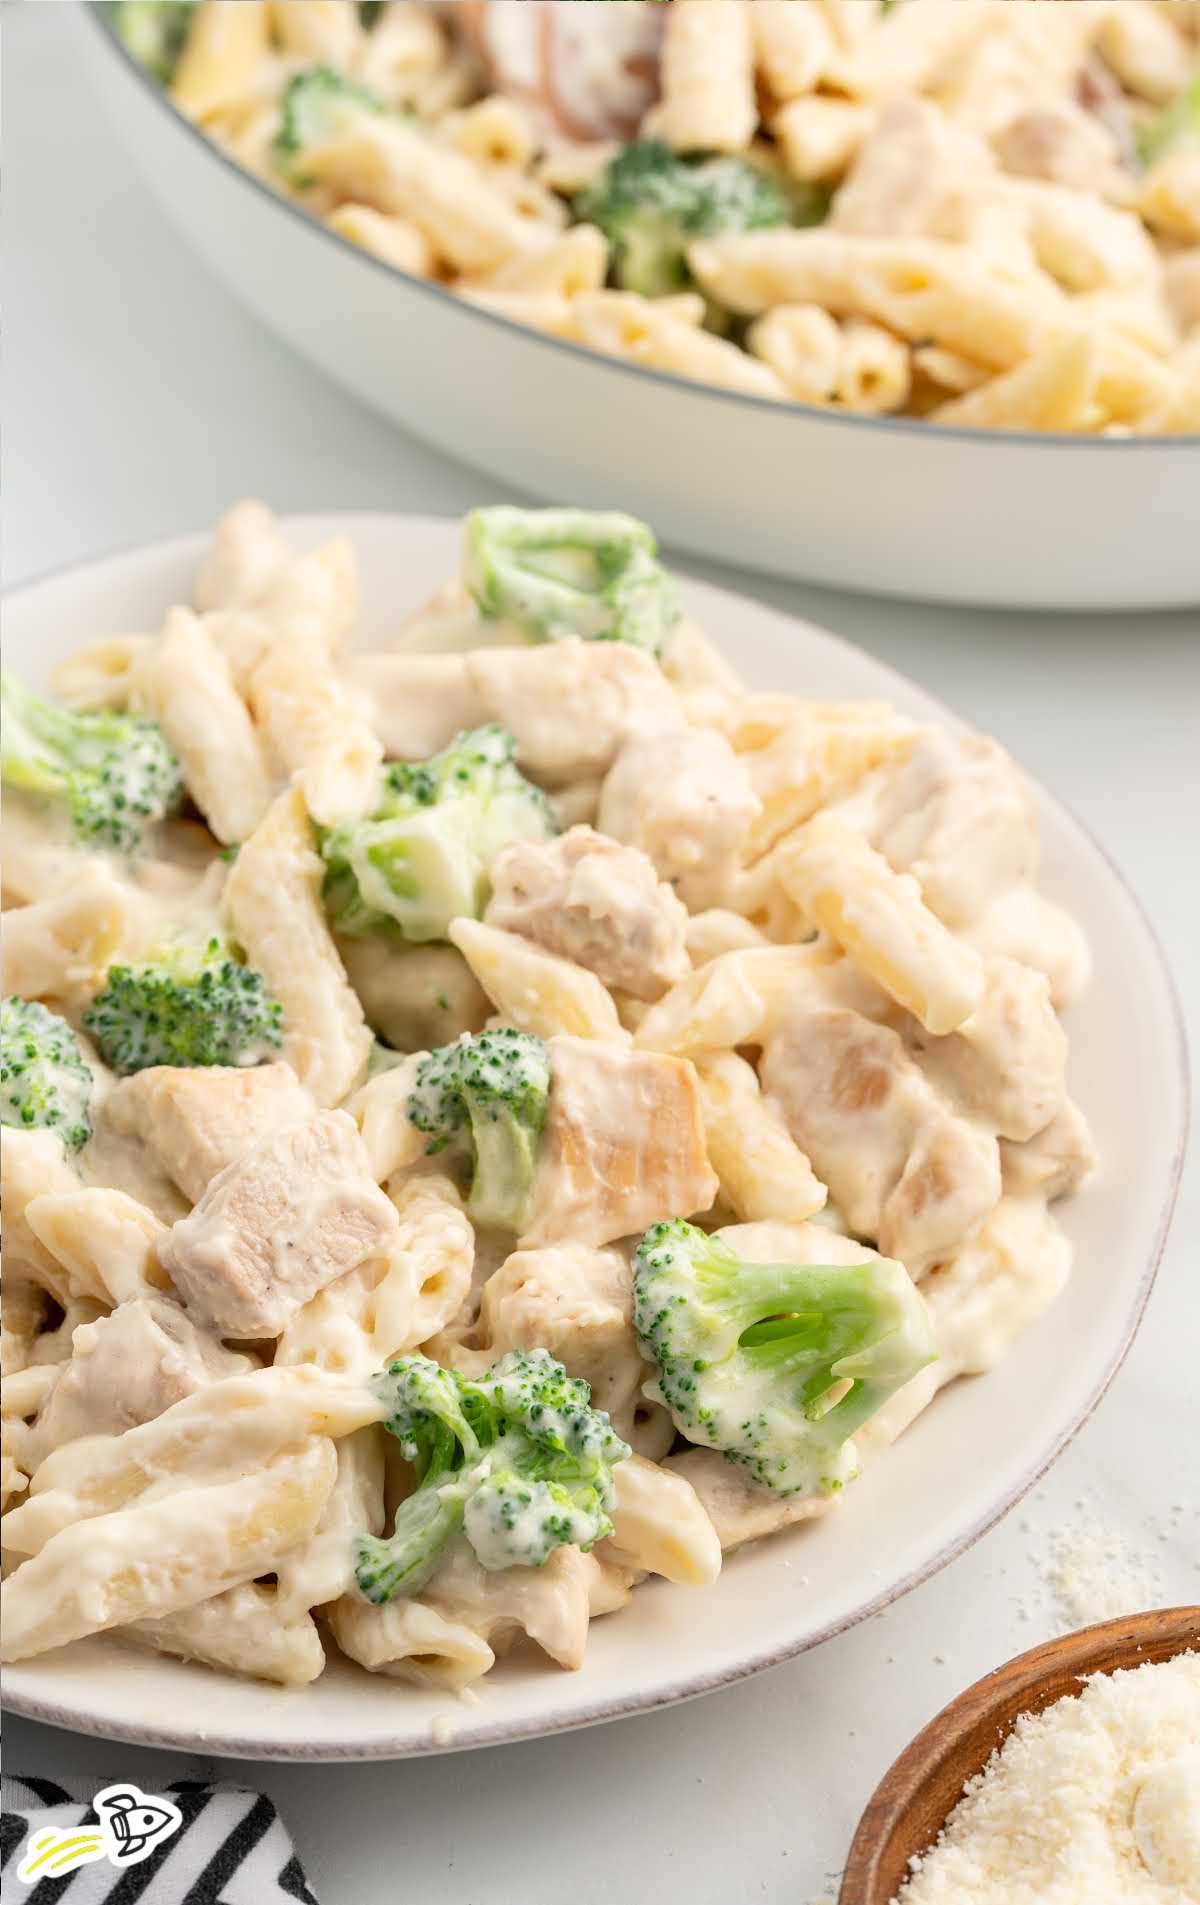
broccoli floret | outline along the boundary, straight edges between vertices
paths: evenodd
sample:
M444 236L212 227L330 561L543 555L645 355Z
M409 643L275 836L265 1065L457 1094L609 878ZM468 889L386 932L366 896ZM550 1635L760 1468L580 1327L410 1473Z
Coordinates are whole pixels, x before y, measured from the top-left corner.
M12 996L0 1003L0 1124L23 1129L49 1128L57 1131L68 1153L80 1150L90 1135L89 1105L94 1082L70 1025L41 1004Z
M483 616L509 621L535 642L571 639L626 641L658 656L680 615L674 582L657 559L658 544L648 525L626 515L561 508L530 510L499 506L472 511L464 526L463 581Z
M176 811L182 799L183 783L179 763L158 726L150 720L116 711L74 712L50 703L7 674L0 677L0 777L11 787L65 809L77 837L88 845L131 853L140 845L145 829Z
M1140 129L1137 140L1138 155L1144 166L1150 167L1179 147L1200 145L1200 73L1162 110Z
M643 141L624 146L594 182L576 196L573 207L576 217L600 227L612 246L612 275L619 287L651 298L676 293L692 283L686 252L695 239L720 233L819 222L828 208L828 197L815 188L797 188L782 181L756 163L739 156L696 157L677 154L663 142Z
M858 1468L850 1437L904 1383L935 1357L926 1308L901 1263L875 1258L850 1266L745 1263L729 1245L678 1219L653 1226L642 1238L634 1258L634 1322L642 1352L658 1367L656 1390L686 1439L718 1450L747 1469L756 1482L783 1495L834 1490L853 1478Z
M83 1019L109 1065L123 1076L158 1065L181 1067L254 1065L281 1046L282 1006L268 995L262 974L242 963L233 947L216 935L206 940L176 940L162 947L145 964L110 966L104 988L93 1000Z
M121 39L130 53L164 86L171 83L190 32L193 16L193 0L120 0L113 10L113 22Z
M480 916L489 896L488 870L500 848L517 839L550 837L557 829L546 795L523 777L515 765L515 743L506 729L493 725L460 734L445 750L424 762L390 762L383 770L379 803L368 819L345 824L320 836L320 850L327 867L323 892L332 925L341 933L356 938L379 932L418 942L444 939L453 918Z
M550 1083L549 1053L543 1040L509 1027L468 1036L433 1051L421 1062L408 1104L408 1120L427 1137L426 1155L448 1152L469 1183L468 1213L478 1224L520 1232L528 1209L547 1114Z
M385 1425L415 1468L418 1486L398 1509L390 1538L360 1537L356 1545L356 1575L360 1592L375 1604L418 1592L435 1572L450 1543L461 1535L486 1570L541 1566L559 1545L574 1544L586 1549L612 1532L613 1467L631 1452L613 1430L607 1414L592 1408L588 1383L571 1377L544 1348L508 1352L482 1377L472 1381L421 1356L399 1357L371 1385L388 1410Z
M272 147L277 168L290 183L300 188L309 182L306 177L306 155L310 149L350 132L364 114L376 115L386 111L382 101L368 89L349 80L329 66L315 66L295 75L284 90L280 124Z

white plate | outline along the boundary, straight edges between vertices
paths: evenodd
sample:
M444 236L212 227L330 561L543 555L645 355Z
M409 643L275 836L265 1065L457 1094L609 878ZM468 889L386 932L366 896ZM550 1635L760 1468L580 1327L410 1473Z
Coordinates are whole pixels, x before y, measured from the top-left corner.
M585 1668L573 1675L531 1661L501 1665L472 1706L336 1664L306 1691L276 1691L94 1639L6 1670L3 1689L11 1711L104 1736L240 1756L312 1759L392 1757L512 1740L663 1706L728 1683L808 1648L883 1607L958 1555L1031 1487L1094 1408L1128 1347L1150 1290L1177 1184L1186 1120L1184 1033L1159 946L1131 894L1098 847L1054 801L1041 796L1046 889L1085 925L1095 952L1095 980L1071 1018L1070 1087L1092 1121L1104 1165L1094 1185L1062 1211L1078 1257L1067 1291L993 1374L949 1389L827 1519L735 1554L713 1589L689 1591L654 1582L639 1590L629 1610L593 1626ZM156 626L168 605L186 598L205 540L197 536L76 568L18 590L5 604L8 664L36 681L85 638ZM720 589L687 583L687 605L737 659L751 685L835 696L885 697L919 718L952 719L920 690L850 644ZM458 529L443 520L350 515L298 518L287 527L301 546L345 531L360 556L363 646L384 646L402 614L425 598L457 565Z
M652 522L665 541L708 557L855 590L1010 606L1105 609L1183 606L1200 600L1200 540L1194 532L1195 496L1200 483L1200 437L1119 441L932 429L913 421L856 418L734 394L625 364L513 324L380 262L290 205L226 158L176 111L107 30L100 7L77 6L81 38L116 131L180 232L262 321L365 402L462 459L544 498L631 510Z

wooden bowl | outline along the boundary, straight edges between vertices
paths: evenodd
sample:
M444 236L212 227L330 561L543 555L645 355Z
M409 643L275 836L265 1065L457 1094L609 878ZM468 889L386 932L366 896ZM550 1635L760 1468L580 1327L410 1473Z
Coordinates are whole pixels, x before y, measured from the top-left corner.
M852 1843L839 1894L839 1905L889 1905L905 1878L910 1858L931 1846L969 1779L979 1773L1021 1713L1040 1711L1065 1695L1077 1693L1082 1677L1164 1660L1200 1644L1200 1605L1145 1612L1094 1625L1046 1643L1020 1655L968 1688L945 1708L913 1740L884 1777L865 1810Z

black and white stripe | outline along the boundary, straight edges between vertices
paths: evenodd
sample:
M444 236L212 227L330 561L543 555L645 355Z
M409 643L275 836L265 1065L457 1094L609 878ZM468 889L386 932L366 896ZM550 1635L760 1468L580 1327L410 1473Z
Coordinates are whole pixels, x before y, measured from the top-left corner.
M181 1809L184 1824L145 1860L120 1872L106 1861L91 1863L63 1876L43 1878L27 1889L14 1878L28 1837L50 1826L74 1830L97 1822L83 1789L72 1792L46 1779L4 1777L0 1819L0 1861L6 1905L126 1905L317 1905L286 1831L269 1798L245 1789L178 1780L158 1789Z

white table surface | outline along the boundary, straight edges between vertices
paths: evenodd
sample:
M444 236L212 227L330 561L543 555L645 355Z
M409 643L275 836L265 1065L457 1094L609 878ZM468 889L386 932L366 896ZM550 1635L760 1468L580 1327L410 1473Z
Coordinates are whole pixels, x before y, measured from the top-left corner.
M1200 1363L1200 1175L1192 1162L1150 1312L1132 1353L1104 1403L1034 1496L958 1561L885 1614L789 1665L680 1709L546 1741L411 1764L295 1768L224 1762L218 1772L265 1787L280 1806L323 1905L473 1905L484 1900L539 1905L685 1897L694 1905L766 1899L800 1905L833 1889L858 1812L894 1754L947 1699L986 1670L1057 1628L1043 1578L1046 1542L1055 1529L1095 1527L1126 1544L1126 1560L1159 1574L1163 1604L1200 1600L1200 1493L1196 1481L1196 1370ZM357 507L459 513L494 487L385 425L293 358L204 275L108 139L54 0L5 9L7 347L4 361L5 583L118 547L204 526L235 496L260 493L282 511ZM1051 618L896 605L708 572L853 637L997 735L1092 827L1135 884L1165 943L1195 1026L1200 1017L1200 906L1195 831L1200 802L1200 616ZM11 1718L7 1743L10 1770L158 1782L214 1763L96 1743Z

